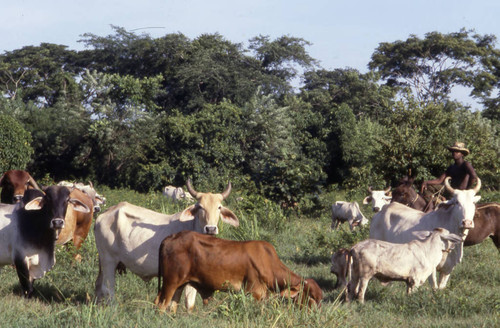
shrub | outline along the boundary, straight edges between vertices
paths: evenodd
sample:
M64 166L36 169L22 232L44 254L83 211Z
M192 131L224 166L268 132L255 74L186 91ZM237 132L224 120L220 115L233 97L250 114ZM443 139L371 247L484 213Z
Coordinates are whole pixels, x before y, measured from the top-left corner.
M10 169L25 169L30 160L34 152L30 144L32 140L31 134L24 129L20 123L10 116L6 115L0 115L0 172L4 172Z

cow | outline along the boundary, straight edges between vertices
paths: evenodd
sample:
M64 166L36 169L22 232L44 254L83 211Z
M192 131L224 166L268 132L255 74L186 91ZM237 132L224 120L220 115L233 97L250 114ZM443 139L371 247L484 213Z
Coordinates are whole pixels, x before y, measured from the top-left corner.
M56 184L60 186L65 186L69 188L74 188L78 189L90 197L93 203L94 211L94 213L98 213L101 209L101 205L104 205L106 202L106 198L98 194L94 188L92 183L90 180L88 185L86 185L80 182L75 182L61 181Z
M500 203L491 202L489 203L485 203L477 204L474 216L474 227L469 230L466 238L464 241L464 246L472 246L480 243L488 237L490 237L494 243L498 251L500 252Z
M2 189L1 193L0 198L1 203L10 204L14 204L21 201L23 197L24 193L27 189L41 189L36 182L29 173L23 170L9 170L3 174L0 178L0 186Z
M75 250L74 258L77 262L81 262L81 256L78 252L87 236L92 224L94 209L94 203L89 195L79 189L73 188L69 188L70 192L70 198L78 200L89 208L89 211L85 212L75 210L71 204L68 204L65 219L65 224L56 241L56 245L61 245L69 243L72 239Z
M334 289L341 287L345 287L347 284L346 277L347 279L347 269L348 263L349 249L345 248L341 248L334 253L331 258L331 265L330 272L336 275L337 280Z
M26 298L30 298L33 293L33 281L41 278L55 265L55 243L58 233L64 226L64 221L67 205L71 204L75 210L85 212L89 210L86 205L71 197L68 188L57 186L50 186L43 192L36 189L27 189L21 203L13 205L0 205L0 266L7 265L15 265L19 280Z
M358 243L352 247L349 253L349 268L348 272L349 280L348 286L347 301L357 298L363 304L366 289L370 280L374 277L385 283L392 281L404 281L407 286L407 293L409 294L424 283L430 276L434 276L435 281L436 268L443 259L444 255L457 245L462 243L462 237L442 228L436 228L432 232L426 231L413 234L419 238L428 237L423 240L413 240L407 243L398 244L374 239L368 239Z
M365 197L363 201L363 204L372 204L372 208L374 212L377 212L381 210L383 206L389 204L389 203L391 199L391 188L390 186L383 190L372 190L371 186L368 189L369 196Z
M165 311L168 307L171 312L176 312L183 287L187 284L192 285L201 295L204 305L208 303L214 292L218 290L244 290L252 295L257 301L266 298L269 291L280 292L282 296L290 297L300 304L319 305L322 298L322 291L314 280L305 280L293 272L280 261L275 249L270 243L263 241L237 241L221 239L213 236L191 231L183 231L166 237L162 242L159 251L158 280L158 294L154 303L159 306L160 311Z
M239 220L233 212L221 205L231 192L231 183L229 182L225 190L219 194L196 192L188 179L187 184L189 193L198 201L194 204L188 207L181 212L169 215L160 213L125 202L117 204L98 216L94 227L95 239L99 257L99 273L95 284L96 298L98 302L104 299L110 300L114 298L115 269L125 267L143 279L148 280L158 275L158 250L163 239L170 235L183 230L192 230L214 235L218 233L217 225L220 217L223 221L235 227L239 226ZM190 312L193 308L197 291L190 287L186 291L186 306Z
M431 231L436 228L441 227L447 229L452 233L464 235L464 239L469 229L475 228L473 220L475 209L475 203L481 198L475 194L480 190L481 182L479 178L475 188L468 190L455 190L449 185L449 177L445 179L445 186L453 196L449 201L441 203L439 207L434 212L426 213L413 209L397 202L391 203L386 206L372 217L370 228L370 238L396 243L406 243L417 238L414 234L415 231ZM450 275L454 267L461 261L463 252L463 243L450 252L446 257L437 267L437 271L440 272L439 286L435 280L431 281L433 288L445 288Z
M360 225L367 225L368 221L361 211L357 202L336 201L331 207L332 211L332 220L331 229L336 230L340 224L344 222L348 222L351 231L353 231L354 227Z
M475 245L481 243L488 237L490 237L499 251L500 251L500 203L491 202L489 203L477 203L473 221L474 223L474 228L469 229L464 244L465 247ZM434 210L435 199L438 203L445 200L435 196L428 202L412 188L413 179L408 180L404 180L393 192L393 201L399 202L412 208L426 212L426 213ZM415 198L415 202L411 200Z
M185 192L181 187L177 187L171 186L169 185L164 188L163 193L164 196L176 202L181 200L192 201L195 199L191 196L191 194Z

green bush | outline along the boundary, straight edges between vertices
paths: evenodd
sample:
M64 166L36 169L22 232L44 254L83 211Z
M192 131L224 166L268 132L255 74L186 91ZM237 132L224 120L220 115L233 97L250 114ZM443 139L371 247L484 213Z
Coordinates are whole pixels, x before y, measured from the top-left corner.
M24 129L19 122L18 122L13 118L7 115L0 115L0 172L4 172L10 169L25 169L30 160L34 152L30 144L32 140L31 134Z

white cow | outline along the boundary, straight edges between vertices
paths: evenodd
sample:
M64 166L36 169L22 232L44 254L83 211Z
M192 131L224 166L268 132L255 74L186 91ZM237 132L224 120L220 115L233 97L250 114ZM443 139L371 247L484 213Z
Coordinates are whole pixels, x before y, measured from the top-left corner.
M449 176L445 181L445 186L453 196L450 200L441 204L438 209L432 212L426 213L416 210L396 202L390 204L386 206L379 212L372 217L370 228L370 238L396 243L406 243L417 238L414 233L417 231L431 231L439 227L444 228L455 234L467 234L468 230L474 227L473 220L475 209L475 204L481 197L476 195L481 186L480 178L475 188L470 190L454 190L449 184ZM440 273L439 286L435 279L430 281L434 288L445 288L450 275L453 269L462 259L463 244L460 244L440 262L436 270Z
M176 202L180 200L194 201L194 199L191 195L191 194L185 192L181 187L177 187L171 186L170 185L165 187L163 191L163 195L168 198L174 200L172 201Z
M451 234L446 229L438 228L431 232L426 231L416 235L427 239L421 240L415 240L402 244L398 244L372 239L368 239L358 243L352 247L349 256L349 277L347 301L357 298L363 304L366 289L370 280L375 277L382 282L403 281L407 284L407 293L409 294L424 283L431 276L436 276L436 268L446 253L453 249L456 243L462 244L462 236Z
M116 266L125 267L145 280L158 276L159 250L161 242L169 235L185 230L190 230L213 235L218 233L217 226L220 216L224 222L237 227L239 223L238 219L234 213L220 204L231 193L231 182L222 194L203 193L195 191L188 180L187 185L189 193L197 200L196 204L190 206L181 212L169 215L159 213L124 202L110 208L96 219L95 228L95 240L99 255L99 273L96 283L96 297L99 302L102 298L110 299L114 298L115 272ZM189 286L186 290L186 306L189 311L193 309L197 290Z
M100 212L102 204L103 206L106 202L106 198L98 194L94 188L92 183L90 180L88 185L84 185L84 184L80 182L75 182L61 181L56 184L60 186L65 186L65 187L78 189L90 197L93 203L94 207L94 212L96 213Z
M361 211L357 202L336 201L332 206L332 221L331 228L335 230L342 223L348 221L351 232L355 226L368 224L368 221Z
M391 193L391 188L390 186L384 190L374 190L370 187L369 186L368 191L370 195L364 198L363 203L365 205L370 203L372 204L372 208L374 212L379 212L382 208L383 206L388 204L390 203L392 198Z

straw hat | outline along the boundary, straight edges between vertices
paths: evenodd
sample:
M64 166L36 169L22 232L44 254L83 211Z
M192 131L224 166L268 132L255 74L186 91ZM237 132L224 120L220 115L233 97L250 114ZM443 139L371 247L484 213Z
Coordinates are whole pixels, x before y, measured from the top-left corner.
M466 147L465 149L465 144L461 142L455 142L453 146L447 147L449 151L456 151L460 152L465 156L467 156L470 152Z

